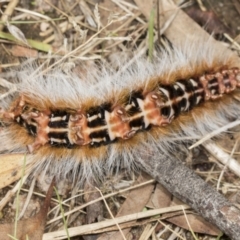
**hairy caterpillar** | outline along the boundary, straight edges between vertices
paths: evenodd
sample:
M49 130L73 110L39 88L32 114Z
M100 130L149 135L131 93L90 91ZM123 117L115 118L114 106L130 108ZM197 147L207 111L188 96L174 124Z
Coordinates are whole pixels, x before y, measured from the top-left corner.
M239 59L232 53L216 50L210 39L207 43L187 43L179 49L163 52L151 62L145 59L137 59L126 70L113 73L104 69L93 71L89 69L86 75L78 75L70 72L66 73L58 69L44 74L28 67L18 73L18 77L16 81L17 93L11 94L2 100L1 120L6 124L0 134L2 141L0 152L25 152L27 147L30 153L29 158L33 158L39 171L49 171L58 177L64 177L69 175L80 183L90 177L101 179L105 174L117 169L122 165L129 169L137 167L139 162L144 162L144 156L150 155L154 158L158 158L158 150L167 154L174 151L176 139L186 136L194 138L200 137L212 130L229 122L231 118L238 118L240 111L238 99L240 80Z

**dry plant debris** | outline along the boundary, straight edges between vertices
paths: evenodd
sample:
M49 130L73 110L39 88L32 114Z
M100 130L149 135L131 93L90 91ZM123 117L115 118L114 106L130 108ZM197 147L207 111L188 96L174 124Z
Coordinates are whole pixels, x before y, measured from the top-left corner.
M8 68L21 64L23 58L38 58L39 62L48 61L54 61L56 65L60 63L66 67L73 64L77 73L79 64L91 65L101 61L115 69L121 67L120 55L124 61L130 58L133 51L135 56L140 56L146 53L149 47L148 40L148 25L153 2L148 0L102 0L79 0L59 1L55 0L19 1L14 0L0 2L1 13L0 38L0 68L3 78L11 78ZM219 230L210 225L177 200L172 198L170 193L143 173L139 176L132 175L123 171L116 176L110 176L108 182L98 187L101 193L95 187L85 187L85 191L76 189L67 181L62 183L67 190L62 193L63 200L60 205L55 196L51 208L46 225L44 219L49 203L51 192L47 197L43 208L33 217L18 221L18 239L25 239L26 234L32 239L60 239L61 234L66 234L61 208L63 208L71 239L108 239L212 239L211 235L220 236ZM155 36L157 36L159 31L175 44L182 41L196 31L212 31L224 38L226 33L235 39L232 48L239 51L239 47L240 5L236 0L228 1L203 1L202 3L208 11L204 12L199 7L200 0L195 5L185 9L186 2L175 2L204 27L198 29L194 22L182 15L182 21L174 21L179 12L166 11L166 1L159 0L159 4L162 11L160 15L160 22L155 21ZM238 206L240 206L239 193L239 180L237 176L239 161L239 148L238 144L239 134L239 127L236 127L219 140L215 140L214 145L232 156L234 167L234 175L216 160L216 155L209 155L201 146L184 155L189 167L195 168L196 172L210 184L216 187ZM20 184L11 185L21 178L21 168L24 156L20 154L11 155L7 154L0 157L0 207L1 211L0 239L11 239L5 235L9 229L13 227L15 212L11 206L13 202ZM31 162L26 162L25 173L29 175L32 166ZM5 87L14 91L14 86L7 82ZM33 192L34 199L42 199L37 192ZM22 189L19 196L23 196L26 192ZM31 227L37 228L33 236ZM168 23L164 20L170 14ZM50 176L47 186L51 184ZM40 182L39 189L44 188ZM1 86L5 80L1 78ZM105 201L101 201L103 193ZM42 237L44 227L46 233ZM102 222L94 223L95 219ZM161 41L155 37L155 42ZM229 40L224 39L229 46ZM57 188L64 187L57 184ZM27 224L31 228L24 228Z

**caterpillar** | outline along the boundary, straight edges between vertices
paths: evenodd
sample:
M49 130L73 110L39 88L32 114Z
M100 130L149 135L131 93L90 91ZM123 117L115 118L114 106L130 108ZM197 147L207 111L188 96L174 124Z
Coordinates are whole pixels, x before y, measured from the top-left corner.
M0 118L4 126L0 134L2 141L0 148L1 153L29 152L28 158L34 159L36 166L36 171L48 171L59 178L68 176L80 184L89 178L103 179L105 175L117 170L123 166L130 170L137 168L139 162L145 162L144 156L150 155L157 159L159 150L167 154L174 152L177 141L183 137L198 138L238 117L240 112L238 98L240 83L239 59L235 54L225 50L220 51L215 48L213 40L203 43L186 43L181 47L163 51L151 61L144 58L136 59L123 71L112 72L103 67L99 69L84 69L84 74L71 71L66 72L62 69L55 69L45 74L42 70L36 72L36 67L28 64L19 71L15 82L17 91L1 100L1 107Z

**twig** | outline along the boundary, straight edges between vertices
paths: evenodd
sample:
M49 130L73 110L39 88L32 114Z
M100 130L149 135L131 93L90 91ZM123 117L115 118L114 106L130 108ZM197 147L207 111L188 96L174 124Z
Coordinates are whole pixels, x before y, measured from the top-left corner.
M161 157L155 161L153 160L142 163L144 171L152 176L170 192L175 196L190 206L205 219L215 225L225 233L233 240L239 240L240 232L240 210L227 200L224 196L219 193L191 170L185 166L178 160L171 157L164 157L164 153L159 153Z

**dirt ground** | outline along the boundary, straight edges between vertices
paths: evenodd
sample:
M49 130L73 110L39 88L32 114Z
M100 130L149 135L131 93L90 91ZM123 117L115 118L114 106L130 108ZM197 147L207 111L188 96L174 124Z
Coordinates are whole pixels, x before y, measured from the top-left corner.
M124 1L116 0L69 0L65 1L49 0L41 0L31 1L23 0L21 1L11 1L17 5L9 7L9 2L0 1L1 16L0 33L0 77L12 81L16 75L16 70L22 63L31 58L36 60L40 65L48 58L49 64L57 62L64 57L66 62L75 65L74 71L79 71L78 66L109 65L113 71L117 71L122 63L142 52L147 56L149 52L149 14L144 14L151 11L150 0L128 0ZM109 177L102 183L90 185L86 184L83 189L76 189L66 178L57 184L58 192L63 201L60 205L55 192L50 206L51 211L48 215L46 224L43 218L34 222L34 228L44 223L44 233L56 232L64 229L78 226L82 227L81 234L71 235L71 240L116 239L135 239L160 239L202 239L206 240L215 239L228 240L226 235L221 236L220 231L189 210L186 210L189 224L185 222L186 218L182 212L177 214L166 213L162 214L156 213L152 216L125 222L118 225L114 222L106 227L101 226L102 221L124 216L135 213L144 213L148 210L169 207L176 205L180 202L147 175L139 172L129 173L126 169L122 169L118 174ZM204 30L233 50L239 55L240 51L240 1L236 0L201 0L197 1L175 1L193 20L199 23ZM10 223L13 227L16 215L16 201L19 206L19 213L23 209L24 203L29 202L27 209L23 214L23 219L31 219L41 207L52 177L37 178L35 185L27 180L19 194L13 189L21 175L19 168L9 179L8 184L1 184L0 195L0 224ZM207 150L200 146L189 152L181 152L176 155L198 174L213 186L217 186L223 167ZM229 170L225 170L222 178L219 191L232 201L239 205L239 177ZM216 144L229 155L236 144L233 156L238 162L240 149L237 143L239 139L239 126L230 130L219 138L213 139ZM159 24L156 19L154 30L154 47L158 48L159 43L165 36L158 37ZM12 159L0 159L0 167L8 161L12 163ZM69 213L65 225L61 212ZM6 91L6 87L0 87L1 94ZM94 201L102 198L102 194L107 201ZM48 238L45 234L42 239L61 239L59 238ZM23 224L32 224L31 220ZM17 164L10 169L17 169ZM31 200L27 199L31 194Z

